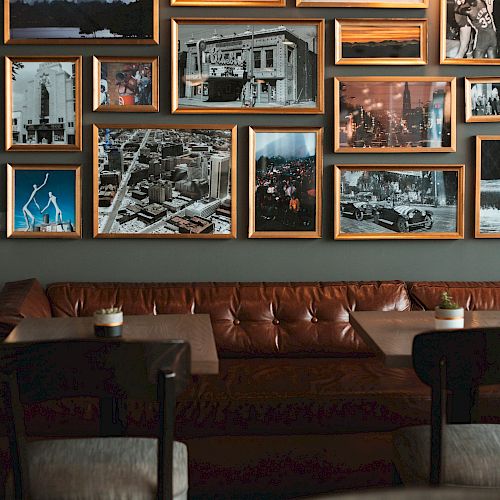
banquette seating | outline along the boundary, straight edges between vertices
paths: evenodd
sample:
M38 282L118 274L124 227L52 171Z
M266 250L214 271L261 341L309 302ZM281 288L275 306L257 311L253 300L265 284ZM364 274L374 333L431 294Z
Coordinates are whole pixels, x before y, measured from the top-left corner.
M429 424L430 392L411 369L386 368L370 351L349 324L349 312L356 310L394 310L431 309L437 304L441 292L446 290L468 310L500 309L500 282L429 282L407 283L400 281L370 282L262 283L54 283L44 289L36 279L6 283L0 295L0 334L5 337L23 317L90 316L98 308L120 305L126 314L210 313L220 361L219 376L196 376L177 404L176 439L187 444L189 456L189 491L193 498L283 498L353 488L390 485L393 479L391 432L399 427ZM79 398L25 406L26 428L32 436L92 436L97 433L98 407L95 400ZM155 409L129 400L127 416L127 433L144 437L152 434L158 424ZM481 392L480 407L483 422L500 422L500 386L489 386Z

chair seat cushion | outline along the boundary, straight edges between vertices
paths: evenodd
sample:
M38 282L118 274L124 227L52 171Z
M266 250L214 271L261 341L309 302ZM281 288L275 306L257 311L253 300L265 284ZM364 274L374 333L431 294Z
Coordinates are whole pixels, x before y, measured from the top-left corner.
M35 500L156 500L157 479L157 440L144 438L92 438L90 439L69 439L36 441L29 443L27 451L30 480L30 498ZM187 447L182 443L174 442L173 455L173 477L174 499L187 499L188 480L187 475Z
M500 426L487 424L449 425L444 428L443 435L443 456L444 466L442 470L443 483L448 485L490 487L500 487ZM428 484L430 471L430 426L417 426L400 429L393 434L394 454L395 464L403 482L407 484Z

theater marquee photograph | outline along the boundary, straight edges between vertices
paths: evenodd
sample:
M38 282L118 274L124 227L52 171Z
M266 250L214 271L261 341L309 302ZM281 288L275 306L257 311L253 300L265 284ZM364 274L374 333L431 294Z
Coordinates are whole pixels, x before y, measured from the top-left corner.
M465 167L461 165L407 165L403 167L395 165L347 165L334 167L335 204L334 211L335 226L334 239L462 239L464 235L464 185Z
M236 236L236 125L178 125L174 126L150 125L94 125L94 237L151 238L179 237L214 238L232 238Z
M5 135L6 149L10 151L76 151L81 149L81 57L52 56L34 57L23 56L14 58L5 57Z
M304 114L323 113L324 60L323 56L324 36L324 20L312 19L282 20L259 20L250 25L248 19L221 20L217 19L172 19L172 113L287 113Z

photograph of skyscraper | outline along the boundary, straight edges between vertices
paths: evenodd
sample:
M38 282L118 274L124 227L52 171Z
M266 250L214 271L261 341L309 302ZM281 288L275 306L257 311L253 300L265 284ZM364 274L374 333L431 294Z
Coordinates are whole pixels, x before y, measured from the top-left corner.
M336 151L349 148L377 150L394 148L404 150L433 150L454 147L453 130L452 80L447 79L431 81L419 79L397 80L344 78L337 80L338 98L338 112L336 128Z
M95 236L116 235L128 236L153 235L217 235L230 237L235 229L231 199L233 163L232 138L232 126L216 128L199 129L191 128L98 128L94 172L98 185L98 191L95 195L97 219L94 223Z

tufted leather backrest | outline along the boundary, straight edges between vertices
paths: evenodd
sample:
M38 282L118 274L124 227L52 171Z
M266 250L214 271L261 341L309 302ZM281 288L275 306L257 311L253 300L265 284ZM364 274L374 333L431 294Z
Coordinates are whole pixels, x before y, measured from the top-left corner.
M432 310L438 305L442 292L446 291L451 295L456 302L466 310L500 310L500 282L416 282L409 286L410 293L414 309Z
M125 314L209 313L211 317L216 342L220 357L256 356L368 356L372 353L349 325L349 312L356 310L410 310L410 301L406 286L402 281L386 282L289 283L67 283L57 283L49 286L47 292L54 316L91 316L96 309L121 305Z

